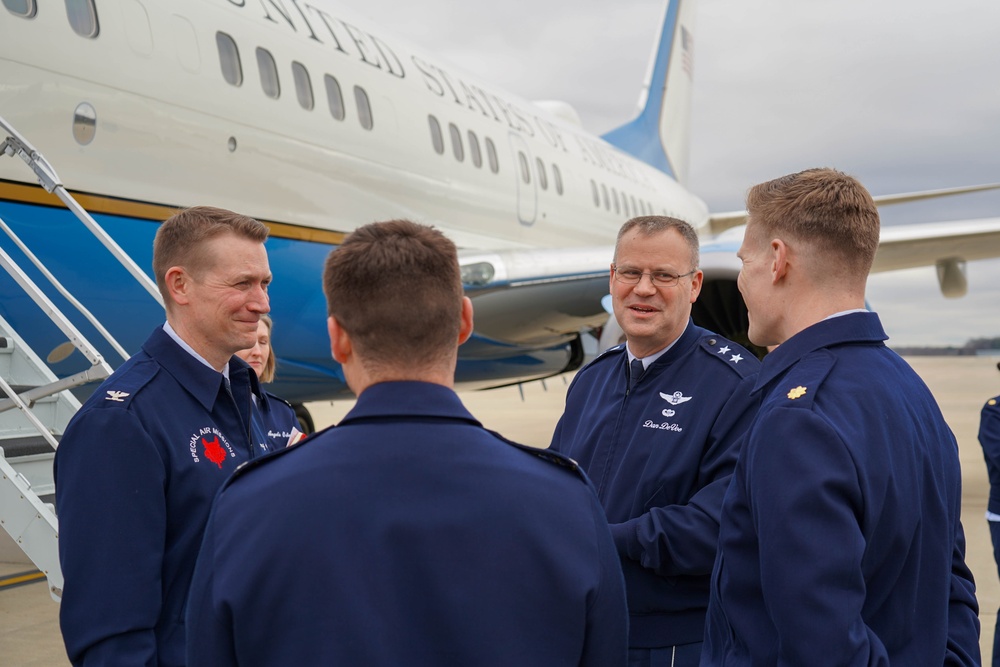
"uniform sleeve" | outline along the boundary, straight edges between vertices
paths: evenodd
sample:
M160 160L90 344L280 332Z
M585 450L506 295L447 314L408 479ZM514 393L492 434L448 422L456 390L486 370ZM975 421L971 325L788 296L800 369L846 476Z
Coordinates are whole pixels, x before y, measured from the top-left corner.
M154 630L161 612L161 577L166 528L165 477L163 460L134 416L122 409L98 409L78 414L63 437L55 459L56 500L59 523L59 555L65 582L59 618L67 653L74 666L92 665L132 667L157 664Z
M978 437L986 458L988 462L992 462L996 466L1000 466L1000 405L987 405L982 408Z
M746 456L750 508L759 541L760 574L763 603L776 629L779 652L776 664L799 665L854 665L889 664L886 649L863 621L862 611L867 593L861 564L866 545L859 520L864 506L856 465L838 435L820 418L806 410L775 410L754 429L767 437Z
M981 664L979 637L980 633L979 608L975 593L975 583L971 572L965 563L965 540L963 528L959 522L953 554L948 616L948 633L945 660L944 665L971 667Z
M698 489L686 504L652 508L647 512L626 522L610 526L620 554L663 576L692 575L706 575L711 573L716 555L723 498L728 487L745 434L756 414L759 404L759 397L750 393L756 378L755 374L740 381L720 410L710 432L699 467Z
M594 519L597 542L599 574L599 584L589 603L587 613L585 645L579 665L583 667L623 667L627 664L628 644L628 614L624 580L618 556L603 511L592 489L589 494L591 501L591 512Z
M233 642L233 631L231 622L217 604L214 573L216 569L216 532L215 511L213 507L194 572L189 596L185 622L187 667L216 667L222 665L237 665L237 658Z

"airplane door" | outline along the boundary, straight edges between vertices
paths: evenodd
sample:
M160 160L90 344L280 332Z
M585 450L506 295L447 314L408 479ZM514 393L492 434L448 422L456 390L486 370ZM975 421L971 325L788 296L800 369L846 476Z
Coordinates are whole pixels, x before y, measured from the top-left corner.
M531 166L532 162L530 150L523 137L518 134L511 132L508 137L512 156L517 186L517 208L518 220L522 225L529 226L534 225L537 215L537 190L536 179L532 173Z

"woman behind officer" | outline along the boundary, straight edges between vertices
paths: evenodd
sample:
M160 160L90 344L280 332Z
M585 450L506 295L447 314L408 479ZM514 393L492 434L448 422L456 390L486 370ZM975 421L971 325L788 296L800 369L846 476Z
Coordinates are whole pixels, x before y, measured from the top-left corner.
M281 449L297 440L300 436L299 424L295 411L288 402L262 389L262 401L253 396L259 410L254 413L260 416L262 423L253 425L259 429L265 450L270 451ZM261 315L258 323L257 342L253 347L237 352L236 355L248 363L256 373L261 384L268 383L274 380L276 364L271 343L272 319L267 315ZM290 441L294 433L295 439Z

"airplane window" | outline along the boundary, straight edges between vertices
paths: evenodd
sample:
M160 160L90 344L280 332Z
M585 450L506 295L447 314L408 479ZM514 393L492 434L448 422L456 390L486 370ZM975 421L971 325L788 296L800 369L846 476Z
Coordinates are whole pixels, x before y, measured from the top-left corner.
M499 166L498 157L495 146L492 140L488 136L485 140L486 148L491 171L495 174L499 172Z
M436 153L440 154L444 154L444 143L443 136L440 124L436 117L432 115L428 115L428 118L430 127L433 146Z
M536 158L536 164L538 172L539 180L540 185L543 190L547 190L548 185L548 181L547 174L544 163L541 158Z
M618 214L620 213L620 208L618 194L616 189L612 187L611 190L614 208L615 213Z
M476 168L480 168L482 165L482 157L477 136L471 129L467 134L468 136L469 151L472 162Z
M220 59L220 63L224 79L231 85L238 86L242 85L242 70L237 46L232 37L225 33L221 32L216 32L216 40Z
M630 195L631 201L632 209L635 213L635 215L639 215L639 209L636 203L636 199L635 199L634 195Z
M594 203L595 207L600 207L600 196L596 182L592 178L590 182L591 186Z
M373 118L369 99L365 90L358 86L354 86L354 91L359 120L362 127L367 130L373 129Z
M13 14L26 18L32 18L35 16L37 9L34 0L3 0L3 5Z
M608 192L606 185L602 183L601 187L603 198L604 205L605 209L610 211L610 202Z
M527 158L523 152L519 151L518 156L521 172L521 177L525 184L530 183L530 175L529 166Z
M314 107L314 99L312 86L308 71L302 63L293 60L292 65L293 78L295 85L297 98L300 105L307 110L312 110Z
M451 123L449 126L449 130L452 146L453 153L456 160L460 162L464 161L464 151L461 132L455 124Z
M333 76L326 74L324 80L329 108L332 116L337 120L344 120L345 116L345 111L341 89L339 83Z
M259 46L256 50L256 56L262 88L265 94L269 97L276 99L280 96L280 87L277 69L274 59L270 52Z
M561 172L557 165L553 164L552 167L552 173L554 184L557 194L562 195L564 191L563 184L561 176Z
M622 193L622 204L624 215L628 219L630 216L628 197L625 193Z
M72 28L78 35L89 38L96 38L99 32L98 20L94 0L65 0L67 15L70 24Z

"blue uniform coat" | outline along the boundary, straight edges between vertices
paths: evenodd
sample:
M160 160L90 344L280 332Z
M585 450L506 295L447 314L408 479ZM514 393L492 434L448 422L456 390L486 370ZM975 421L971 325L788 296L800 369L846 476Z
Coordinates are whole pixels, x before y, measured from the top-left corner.
M73 417L57 450L54 469L60 538L60 559L65 581L60 613L62 634L72 664L84 666L184 666L184 606L197 552L213 497L228 476L251 456L249 435L251 391L258 389L255 373L238 357L229 362L232 397L224 390L223 376L184 351L162 328L157 328L138 352L107 379Z
M807 665L814 666L979 664L977 607L972 576L964 562L964 537L960 521L961 481L957 444L928 388L906 363L882 343L887 338L875 313L852 313L819 322L789 339L765 358L756 388L764 400L750 432L724 503L719 555L715 567L702 665Z
M262 451L275 451L285 448L294 429L299 429L299 423L293 407L285 400L269 392L262 392L261 397L257 404L257 411L261 418L260 431L262 443L257 443Z
M757 400L749 396L760 362L743 347L690 323L673 347L650 365L631 392L627 392L627 355L624 345L609 350L578 372L568 391L565 411L558 424L550 447L578 461L594 483L610 524L625 576L630 616L630 646L639 648L658 647L702 641L709 591L709 577L715 558L722 499L736 460L740 440L756 411Z
M625 666L627 619L622 578L606 521L587 479L568 461L544 450L524 451L487 431L467 412L454 392L440 385L417 382L387 382L368 387L339 425L240 470L217 497L196 569L187 616L189 667L327 665L378 667L516 667Z

